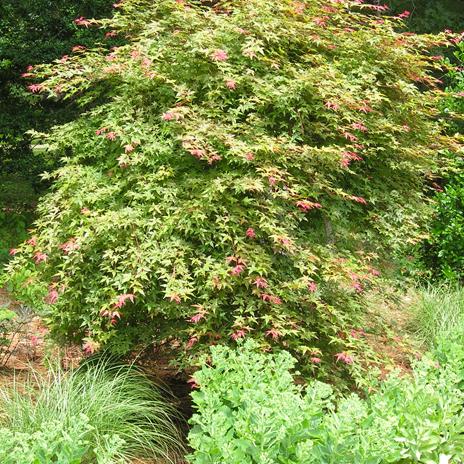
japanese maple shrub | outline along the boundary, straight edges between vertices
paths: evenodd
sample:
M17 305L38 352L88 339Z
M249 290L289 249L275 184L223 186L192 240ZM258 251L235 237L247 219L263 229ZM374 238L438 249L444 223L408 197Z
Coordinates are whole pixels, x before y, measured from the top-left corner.
M62 167L50 174L54 189L40 202L38 219L30 238L17 250L8 270L8 280L19 295L33 284L41 286L49 323L56 337L82 341L89 352L104 346L122 353L149 342L179 348L180 353L196 354L219 339L231 341L246 337L257 338L261 344L279 344L318 365L338 352L337 360L352 364L346 333L357 324L362 293L380 274L371 264L377 255L416 240L428 210L422 195L424 179L433 168L437 151L452 144L441 135L434 108L439 91L428 71L435 63L427 54L428 46L447 41L447 37L414 36L395 32L400 19L367 14L377 7L344 0L296 2L246 0L208 3L167 0L127 0L116 4L114 19L96 21L80 18L75 22L82 27L102 27L128 44L109 50L104 44L91 50L76 46L74 54L65 60L31 70L29 89L45 98L73 98L88 109L85 115L42 136L42 142L62 159Z

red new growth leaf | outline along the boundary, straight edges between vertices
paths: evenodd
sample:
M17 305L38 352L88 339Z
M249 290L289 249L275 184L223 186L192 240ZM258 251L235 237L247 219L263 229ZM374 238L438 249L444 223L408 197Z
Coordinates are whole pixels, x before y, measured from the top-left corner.
M26 241L27 244L33 246L34 248L37 244L37 237L34 236L32 237Z
M74 22L76 25L81 26L88 27L92 24L91 21L90 21L85 18L81 16L81 17L75 19Z
M268 284L267 280L265 278L261 277L257 277L253 282L256 287L259 288L267 288Z
M411 13L410 11L407 10L403 11L400 15L399 13L398 18L405 19L409 17Z
M221 62L222 61L226 61L228 60L228 56L227 52L221 49L217 49L219 50L215 50L212 54L212 58L213 60Z
M190 349L198 342L198 338L196 337L191 337L188 341L186 345L186 349Z
M274 328L271 329L266 331L265 334L266 336L270 337L274 340L276 340L281 337L281 332Z
M117 136L116 132L108 132L105 137L109 140L112 141L116 140Z
M34 260L36 264L39 264L48 260L48 255L45 253L39 252L39 251L34 254Z
M66 254L79 249L81 247L76 243L76 239L73 238L64 243L58 246Z
M301 200L296 202L296 206L302 211L305 212L309 211L313 209L318 209L322 208L322 204L313 202L306 200Z
M362 132L367 132L368 129L367 128L364 124L357 122L353 123L352 123L351 127L356 130L358 130Z
M246 267L242 264L237 264L234 268L230 270L230 274L234 276L236 276L242 273L245 268Z
M335 357L337 361L341 361L345 363L346 364L353 364L354 361L352 357L348 354L344 352L343 352L335 354Z
M44 300L46 304L55 304L58 299L59 295L58 291L56 289L52 288L51 288L46 296Z
M245 329L239 329L232 333L230 337L235 341L246 336L246 332L247 333Z
M308 289L311 293L315 293L317 290L317 284L314 282L310 282L308 285Z
M367 204L367 202L363 197L357 196L349 196L350 199L358 203L365 205Z
M32 84L27 87L32 93L39 93L43 90L43 86L40 84Z
M248 228L246 232L246 236L249 238L255 238L256 236L256 234L253 228Z
M282 300L277 296L272 295L263 293L263 294L260 295L260 297L263 301L278 305L282 304Z
M205 319L205 314L204 312L200 312L192 316L189 320L189 322L196 324L202 320L203 319Z
M126 294L122 294L118 296L117 301L114 306L117 308L120 308L125 305L127 301L134 303L135 297L135 295L130 293Z
M335 111L336 111L340 108L339 104L333 102L327 101L324 105L329 109Z

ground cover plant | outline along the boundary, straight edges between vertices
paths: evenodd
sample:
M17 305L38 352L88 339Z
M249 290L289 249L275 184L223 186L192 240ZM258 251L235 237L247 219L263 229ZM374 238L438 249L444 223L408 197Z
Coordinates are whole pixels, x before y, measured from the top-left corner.
M182 450L182 441L174 423L176 414L162 394L150 381L134 368L113 365L107 360L84 364L77 369L66 372L57 367L51 369L47 375L35 373L30 383L25 386L18 383L0 390L0 461L6 464L48 464L52 462L71 464L97 463L101 464L126 463L133 459L162 459L167 463L174 463Z
M442 136L435 106L439 93L429 72L436 64L426 50L456 36L413 36L394 31L402 18L378 19L375 7L348 1L295 3L284 0L269 3L233 1L206 6L196 2L127 0L117 5L115 18L98 22L79 17L75 22L83 27L104 27L109 34L123 37L130 43L116 48L77 49L65 61L31 71L29 89L38 95L75 100L89 109L86 114L42 137L42 144L61 158L62 167L50 175L55 185L38 207L39 218L28 242L11 252L16 256L7 272L9 284L19 297L30 298L31 288L39 288L33 304L48 304L46 318L56 338L83 342L89 352L105 347L120 353L151 343L173 347L183 356L200 352L213 342L253 337L263 345L281 344L317 369L317 359L344 359L349 365L353 358L345 353L348 333L357 326L364 291L378 279L375 257L418 241L429 211L423 194L424 181L433 170L439 150L454 147L451 139Z
M310 382L306 388L298 387L289 371L296 362L288 353L270 354L257 353L255 344L249 343L235 350L220 346L212 348L211 364L203 367L194 377L199 389L191 395L198 410L191 419L192 428L189 437L193 452L188 459L192 464L305 463L369 464L392 463L460 463L464 454L464 415L462 409L464 395L462 377L464 365L464 353L460 337L441 339L435 353L416 364L412 376L391 375L363 399L354 394L346 397L336 397L331 386L320 382Z

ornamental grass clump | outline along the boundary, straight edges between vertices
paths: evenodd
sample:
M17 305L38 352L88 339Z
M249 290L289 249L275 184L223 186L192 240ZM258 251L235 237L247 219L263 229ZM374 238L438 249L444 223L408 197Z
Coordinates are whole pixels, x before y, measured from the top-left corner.
M274 1L238 0L209 3L167 0L126 0L118 3L113 19L95 21L78 17L77 25L104 28L127 43L113 49L104 44L88 50L77 45L66 59L30 71L29 90L45 97L75 100L83 109L82 116L37 138L61 161L61 167L45 176L53 181L52 191L41 200L32 236L17 250L8 270L8 282L19 298L35 287L35 305L46 304L44 313L55 338L79 341L89 353L105 347L119 353L152 343L173 348L182 357L196 355L213 343L253 337L263 345L281 345L302 359L334 360L335 353L345 351L348 332L358 324L363 293L378 280L376 259L418 241L428 212L423 186L435 167L440 149L455 148L453 140L442 136L435 104L440 93L430 71L439 65L428 55L428 47L446 43L448 36L417 36L400 32L401 18L371 15L374 6L348 0Z
M175 463L182 452L181 436L175 425L177 413L157 387L133 367L111 365L108 359L94 363L87 363L75 370L67 372L55 367L46 376L36 372L25 386L17 383L11 388L1 388L0 396L0 462L29 464L57 462L78 464L88 462L109 463L123 463L139 459L161 459L167 463Z

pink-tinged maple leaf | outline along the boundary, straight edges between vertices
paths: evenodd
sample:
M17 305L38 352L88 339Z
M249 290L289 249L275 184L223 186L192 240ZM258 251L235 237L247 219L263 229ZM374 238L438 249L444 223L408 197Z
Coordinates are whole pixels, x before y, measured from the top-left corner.
M340 108L339 104L338 104L334 102L328 101L326 102L325 102L324 106L331 110L336 111Z
M193 377L187 381L191 389L198 389L200 387L199 385Z
M49 304L51 305L56 303L59 297L59 294L57 290L53 288L51 288L48 293L44 299L45 303Z
M134 151L135 147L131 144L128 144L124 146L125 153L129 154L130 153Z
M34 76L34 74L33 73L29 73L25 72L27 73L22 73L21 76L23 78L30 78Z
M356 123L352 123L351 127L356 130L358 130L362 132L367 132L368 129L367 128L365 125L359 122L354 122Z
M403 11L400 15L399 13L398 18L404 19L408 18L411 14L411 12L407 10Z
M358 196L349 196L350 199L358 203L365 205L367 205L367 201L362 197Z
M296 206L302 211L305 212L309 211L313 209L318 209L322 208L322 204L313 202L306 200L301 200L296 202Z
M358 108L358 111L365 113L368 113L373 111L373 109L366 103L363 104L363 105Z
M39 93L43 90L43 86L40 84L32 84L26 87L33 93Z
M350 336L353 338L358 339L366 336L366 332L362 329L352 329L350 332Z
M169 295L165 298L167 298L172 302L176 302L174 303L179 304L181 303L181 299L179 295L177 293L173 293Z
M99 129L98 129L95 131L96 135L103 135L108 129L107 127L103 127Z
M48 260L48 255L45 253L39 252L39 251L34 254L34 258L33 258L36 264L39 264Z
M321 359L318 357L311 357L310 360L312 363L317 364L321 363Z
M60 245L59 246L60 249L66 254L79 249L81 247L75 242L77 241L73 238L64 243Z
M131 293L127 293L129 294L124 294L118 295L117 300L117 301L114 306L117 308L120 308L125 305L127 301L134 303L135 297L135 295Z
M198 338L194 336L189 339L186 345L186 349L190 349L198 342Z
M282 303L282 300L278 297L277 296L263 293L260 296L263 301L268 302L279 305Z
M352 356L351 356L345 352L341 352L336 354L335 357L337 361L341 361L345 363L346 364L353 364L354 360Z
M275 177L271 176L269 176L268 181L271 186L274 186L275 185L277 181Z
M82 347L85 354L90 355L94 353L95 353L98 348L98 344L95 342L91 340L86 340Z
M117 58L116 54L115 53L111 53L109 54L105 57L107 61L111 62L116 60Z
M80 210L81 214L82 214L86 216L88 216L90 213L90 209L86 207L84 207Z
M71 52L76 52L85 51L86 49L86 47L81 45L77 45L73 46L71 50L73 51Z
M237 264L237 265L233 267L230 271L230 274L234 276L236 276L242 273L245 268L246 267L242 264Z
M314 23L318 26L325 26L327 22L328 18L326 17L315 17L313 20Z
M369 272L372 276L377 277L381 275L380 271L374 268L370 268L369 271Z
M111 30L113 31L106 32L105 34L105 38L109 38L116 37L117 35L117 31Z
M265 332L265 335L273 339L273 340L277 340L282 334L277 329L273 328L268 330Z
M249 238L255 238L256 236L256 234L253 228L248 228L246 232L246 236Z
M276 239L283 247L287 247L287 248L291 246L292 244L291 240L289 238L282 236L277 236Z
M258 288L266 288L268 287L268 283L266 279L262 277L257 277L253 282L254 285Z
M364 290L362 284L358 281L353 281L351 285L355 290L358 293L362 293Z
M203 319L205 319L205 313L203 312L199 312L192 316L189 320L189 322L196 324L200 322Z
M307 287L308 287L308 289L311 293L315 293L317 290L317 284L313 281L309 283Z
M38 237L34 236L32 237L26 241L27 244L33 246L34 248L37 244L37 238Z
M214 154L208 157L208 164L214 164L216 162L221 160L222 159L220 155L216 154Z
M358 138L353 134L349 132L345 131L343 131L342 134L346 139L352 142L354 142L358 140Z
M81 26L88 27L92 24L91 21L87 20L86 18L81 16L81 17L75 19L74 22L76 25Z
M231 90L235 90L236 88L236 81L231 79L226 81L226 87Z
M32 65L28 65L26 68L27 69L25 70L29 72L34 70L34 67Z
M344 167L348 167L352 161L361 161L362 157L357 154L356 152L349 151L345 151L342 153L341 164Z
M249 152L245 154L245 158L249 161L252 161L254 158L254 154L250 152Z
M101 310L100 312L100 316L105 317L107 317L112 320L115 319L121 319L122 315L119 311L115 310Z
M116 132L108 132L105 136L108 140L112 141L116 140L117 136Z
M9 250L9 255L11 256L15 256L18 252L19 254L19 249L13 248Z
M293 3L293 9L295 14L299 15L303 14L306 7L305 3L297 1L296 1L294 2Z
M201 159L205 154L204 150L200 149L192 149L188 150L191 155L198 159Z
M237 330L230 335L231 339L235 341L246 336L246 330L244 329L239 329Z
M39 342L39 338L35 335L31 335L29 339L30 342L32 347L34 348L38 346Z
M218 49L214 51L211 56L213 60L221 62L223 61L227 61L228 59L228 55L226 51L221 49Z

